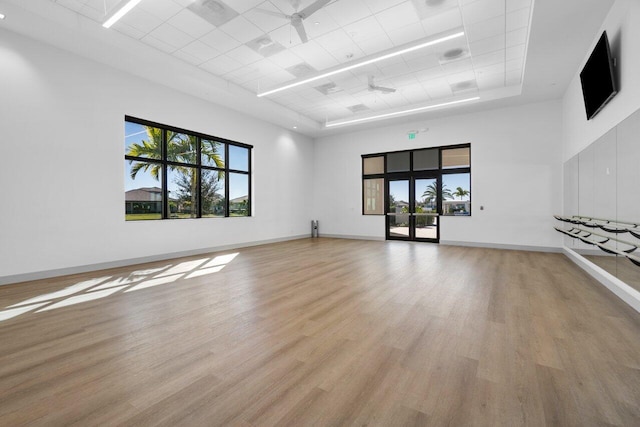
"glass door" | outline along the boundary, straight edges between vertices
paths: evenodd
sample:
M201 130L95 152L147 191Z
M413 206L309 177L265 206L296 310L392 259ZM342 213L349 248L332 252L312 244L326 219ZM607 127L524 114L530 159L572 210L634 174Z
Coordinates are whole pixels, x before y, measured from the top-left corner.
M439 223L438 206L439 202L438 191L439 186L436 177L427 177L423 178L413 178L413 195L412 202L414 207L413 212L413 226L414 240L437 242L439 241Z
M405 179L389 179L387 191L388 197L386 215L386 238L394 240L411 240L437 242L439 238L438 215L439 200L438 195L438 183L436 177L410 177Z
M410 197L410 179L398 179L396 180L388 180L388 198L386 216L386 229L387 239L412 240L410 225L411 220Z

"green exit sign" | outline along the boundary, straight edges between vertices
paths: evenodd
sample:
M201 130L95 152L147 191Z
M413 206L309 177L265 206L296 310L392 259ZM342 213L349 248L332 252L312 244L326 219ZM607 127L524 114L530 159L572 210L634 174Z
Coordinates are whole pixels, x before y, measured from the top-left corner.
M412 140L416 138L416 133L408 133L408 137L411 141Z

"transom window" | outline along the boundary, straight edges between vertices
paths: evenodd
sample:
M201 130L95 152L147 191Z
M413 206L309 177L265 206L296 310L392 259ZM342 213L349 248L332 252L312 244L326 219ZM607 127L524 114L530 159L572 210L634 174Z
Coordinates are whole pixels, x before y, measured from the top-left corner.
M363 215L385 215L392 207L385 208L385 197L390 197L389 203L395 207L393 197L385 196L385 181L403 179L417 179L414 198L415 210L423 212L436 212L442 215L471 216L471 177L470 144L428 148L364 155L362 156L363 184ZM425 176L433 177L435 181L419 180ZM408 203L410 200L401 200L397 203ZM426 188L417 188L423 184Z

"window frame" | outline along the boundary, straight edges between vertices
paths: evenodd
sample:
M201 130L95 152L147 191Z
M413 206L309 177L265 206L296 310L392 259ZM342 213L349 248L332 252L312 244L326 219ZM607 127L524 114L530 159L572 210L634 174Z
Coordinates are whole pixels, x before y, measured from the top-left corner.
M253 146L251 145L215 136L155 122L131 116L125 115L125 122L156 128L162 131L161 159L157 159L127 155L125 150L124 160L157 164L161 165L162 171L161 175L162 205L161 220L174 219L170 217L168 179L168 171L170 166L178 166L195 168L198 183L196 192L197 210L195 217L182 219L191 219L240 218L252 216L252 162ZM202 172L204 171L223 172L225 185L224 193L225 201L225 216L202 216ZM167 156L167 132L190 135L196 137L196 162L192 164L169 160ZM246 175L248 185L247 192L247 215L230 215L229 182L229 177L231 173ZM202 164L202 140L218 142L224 146L224 167L222 168ZM241 147L248 150L247 171L229 168L229 146ZM146 219L132 220L127 220L125 215L125 222L147 221ZM157 221L159 219L148 219L148 221Z
M421 147L410 149L368 154L361 155L361 183L362 215L373 216L386 216L388 201L388 192L386 183L390 179L396 179L404 177L426 175L435 175L438 183L439 192L442 192L443 177L447 175L469 173L469 206L473 207L471 190L472 186L471 161L471 142L467 143L430 147ZM365 213L365 179L371 179L374 178L384 178L385 182L384 189L384 209L382 214ZM443 150L458 149L461 148L469 148L469 166L450 168L443 168ZM438 150L438 168L414 171L414 152L424 150L432 150L430 149ZM409 152L409 170L398 172L387 172L387 154L405 153L403 152ZM366 158L377 157L384 157L384 173L370 174L364 174L364 162ZM468 217L472 216L472 208L468 215L447 215L443 214L443 210L442 197L439 197L437 211L439 215L444 216L451 217L455 216Z

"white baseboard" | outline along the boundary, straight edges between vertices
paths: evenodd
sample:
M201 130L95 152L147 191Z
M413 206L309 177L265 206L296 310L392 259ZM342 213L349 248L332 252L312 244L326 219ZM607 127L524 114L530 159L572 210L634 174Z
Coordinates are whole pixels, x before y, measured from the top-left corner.
M640 312L640 292L593 263L589 261L573 250L563 246L563 253L572 261L584 270L595 279L610 290L616 295L637 311Z
M497 243L471 242L451 241L441 240L440 244L444 245L473 247L498 249L513 250L558 253L562 252L562 248L556 247L530 246L522 245L503 244Z
M385 237L367 236L352 235L334 234L320 234L320 237L334 238L343 239L367 240L381 241L385 241Z
M310 236L306 234L272 239L234 244L169 253L100 263L50 270L6 276L0 276L0 285L4 285L34 280L37 280L74 274L82 273L106 269L126 266L177 258L248 247L299 239L307 238Z
M527 246L523 245L517 245L493 243L475 242L452 241L440 240L441 245L474 247L499 249L514 250L529 251L546 252L561 253L562 249L558 247ZM385 241L385 237L336 234L321 234L320 237L336 238L343 239L371 240L378 241Z

